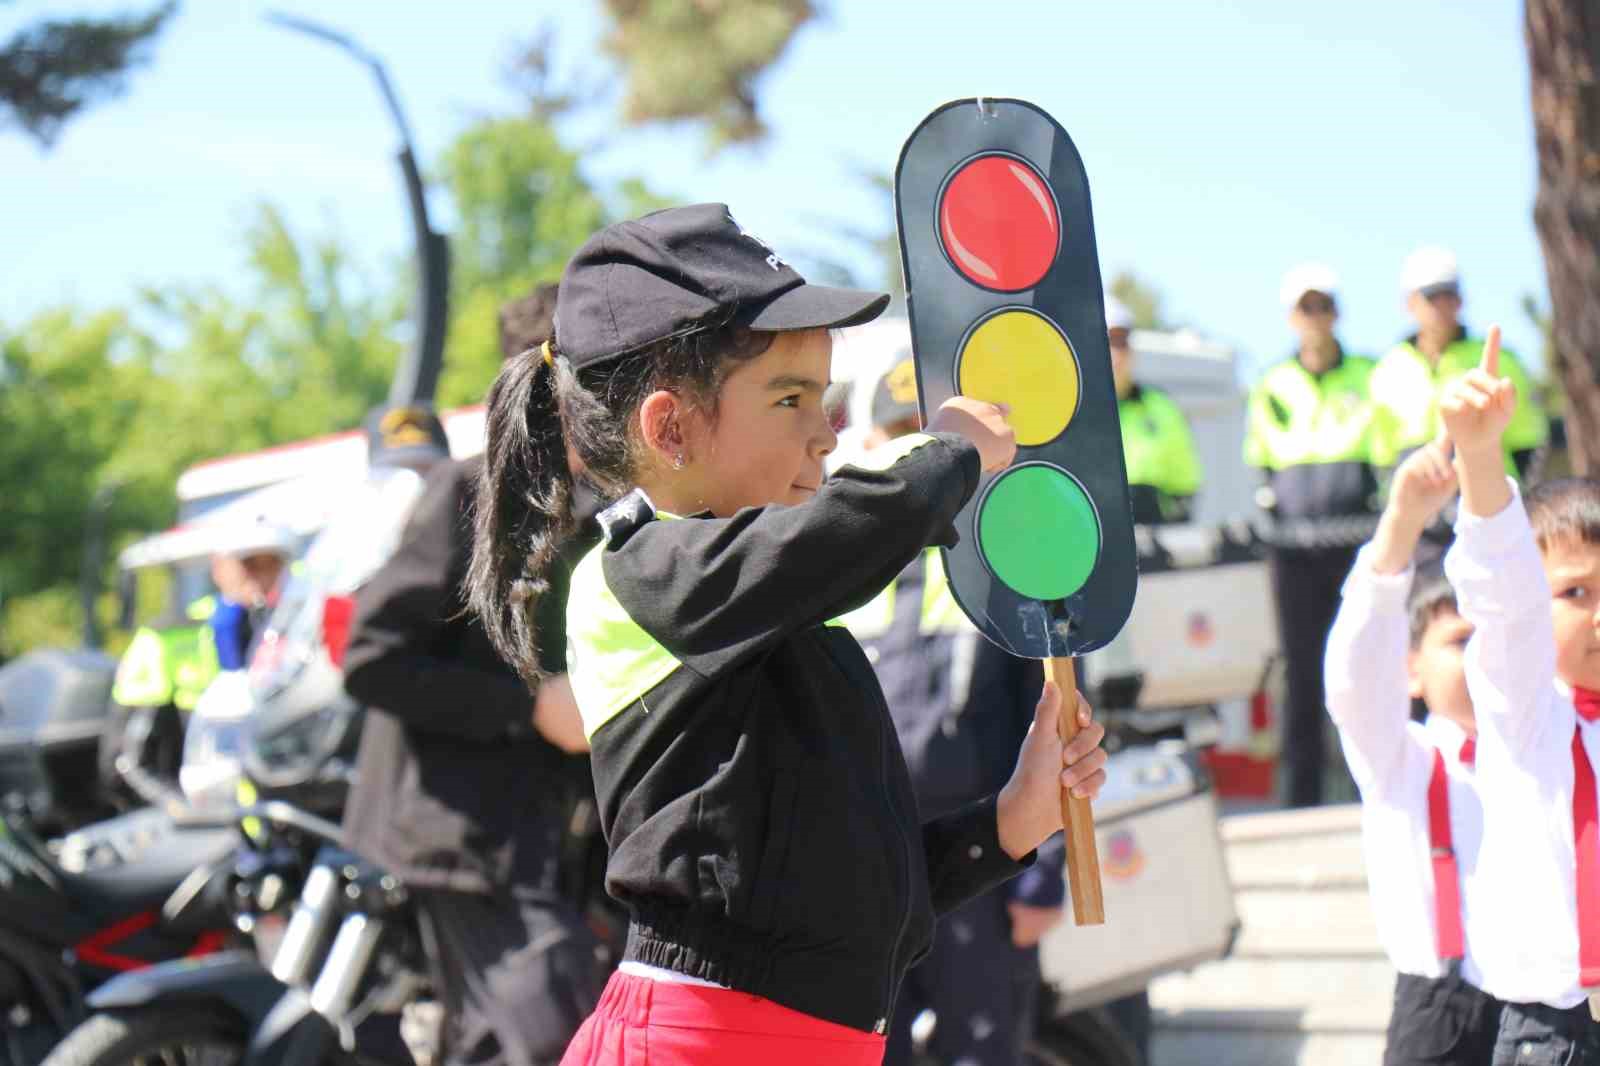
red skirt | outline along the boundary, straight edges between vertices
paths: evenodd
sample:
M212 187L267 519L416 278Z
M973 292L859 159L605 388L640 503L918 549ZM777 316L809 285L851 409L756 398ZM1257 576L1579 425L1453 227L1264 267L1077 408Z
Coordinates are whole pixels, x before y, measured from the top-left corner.
M564 1054L560 1066L750 1066L753 1062L765 1066L882 1066L886 1038L809 1016L755 995L731 990L673 983L617 972L611 976L595 1012L585 1021Z

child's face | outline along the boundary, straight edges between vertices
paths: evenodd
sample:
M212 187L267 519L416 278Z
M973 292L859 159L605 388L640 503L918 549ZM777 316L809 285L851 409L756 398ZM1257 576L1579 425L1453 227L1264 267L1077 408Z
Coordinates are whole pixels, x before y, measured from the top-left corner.
M1558 676L1569 685L1600 691L1600 546L1565 538L1550 543L1543 552L1544 569L1552 592L1552 613L1557 651L1556 667Z
M1474 627L1451 607L1442 607L1426 627L1418 645L1410 651L1407 661L1410 697L1423 700L1430 714L1438 714L1453 722L1469 733L1475 733L1475 718L1464 670L1464 652Z
M683 487L716 516L727 517L743 507L804 503L815 495L824 477L824 458L836 448L837 437L822 406L823 393L829 383L832 341L826 329L776 334L770 348L760 356L739 365L726 379L718 396L716 416L696 409L687 413L683 425L690 463L677 474L688 482Z

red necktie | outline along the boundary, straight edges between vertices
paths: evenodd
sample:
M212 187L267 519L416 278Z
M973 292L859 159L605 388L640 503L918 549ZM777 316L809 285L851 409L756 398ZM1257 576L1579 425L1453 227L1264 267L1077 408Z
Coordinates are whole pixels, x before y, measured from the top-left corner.
M1600 825L1597 816L1596 778L1582 739L1582 723L1575 727L1571 748L1574 771L1573 813L1579 943L1580 984L1586 988L1600 987ZM1574 704L1582 721L1592 721L1600 716L1600 693L1583 689L1574 689Z
M1470 767L1475 766L1475 759L1476 743L1475 736L1468 736L1462 743L1459 753L1459 761L1464 765Z
M1428 792L1429 840L1434 882L1434 909L1437 953L1442 962L1462 959L1464 952L1464 939L1462 923L1458 865L1454 849L1449 813L1448 778L1442 754L1435 748Z

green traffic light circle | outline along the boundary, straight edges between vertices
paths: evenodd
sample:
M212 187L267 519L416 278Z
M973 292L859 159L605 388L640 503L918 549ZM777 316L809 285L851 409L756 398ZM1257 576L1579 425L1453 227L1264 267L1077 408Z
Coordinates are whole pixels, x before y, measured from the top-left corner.
M1024 597L1048 602L1064 598L1080 590L1096 566L1101 551L1101 525L1095 505L1077 478L1055 465L1038 461L1025 463L1003 471L989 485L978 504L975 522L979 554L996 578Z

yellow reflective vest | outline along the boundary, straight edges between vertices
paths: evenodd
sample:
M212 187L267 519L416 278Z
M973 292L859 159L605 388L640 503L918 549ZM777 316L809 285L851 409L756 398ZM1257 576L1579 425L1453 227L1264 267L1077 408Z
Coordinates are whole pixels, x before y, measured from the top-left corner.
M1381 420L1380 449L1376 459L1381 466L1393 465L1409 451L1432 440L1438 432L1438 399L1442 389L1481 362L1484 340L1462 334L1445 348L1436 364L1431 364L1411 338L1396 345L1380 360L1372 374L1371 387ZM1503 437L1508 473L1517 473L1511 455L1540 447L1548 438L1548 418L1533 393L1532 383L1521 363L1512 351L1501 349L1501 374L1512 381L1516 389L1516 406Z
M186 608L184 622L172 625L140 627L119 663L113 685L112 696L116 703L129 707L154 707L172 704L184 711L192 710L202 693L220 670L214 637L209 621L217 606L216 598L207 596L193 602Z
M1244 453L1246 463L1264 470L1273 495L1275 513L1281 518L1320 518L1368 513L1376 508L1377 483L1373 465L1383 453L1378 412L1369 392L1375 363L1367 357L1344 353L1324 372L1314 375L1294 356L1268 369L1251 393Z
M1119 417L1128 482L1134 494L1135 520L1141 522L1171 521L1181 517L1182 500L1195 494L1201 485L1202 467L1187 419L1174 401L1162 390L1136 385L1127 396L1119 400ZM1143 509L1151 513L1141 514L1141 497L1151 495L1156 498Z

